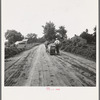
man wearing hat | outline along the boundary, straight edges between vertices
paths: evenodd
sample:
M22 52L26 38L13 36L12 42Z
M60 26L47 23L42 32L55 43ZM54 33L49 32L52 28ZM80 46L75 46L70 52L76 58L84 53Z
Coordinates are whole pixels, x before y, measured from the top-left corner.
M60 42L57 37L54 43L56 48L57 54L59 54L59 48Z

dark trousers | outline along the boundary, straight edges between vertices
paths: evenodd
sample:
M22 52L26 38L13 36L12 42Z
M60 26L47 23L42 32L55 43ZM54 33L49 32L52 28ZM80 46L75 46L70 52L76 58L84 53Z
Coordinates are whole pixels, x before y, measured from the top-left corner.
M58 55L59 53L59 45L56 45L56 49Z

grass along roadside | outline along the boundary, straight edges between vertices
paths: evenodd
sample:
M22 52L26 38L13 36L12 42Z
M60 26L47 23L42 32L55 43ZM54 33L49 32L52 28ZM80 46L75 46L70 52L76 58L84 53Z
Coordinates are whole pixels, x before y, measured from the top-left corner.
M5 47L5 58L8 58L13 56L22 52L30 49L34 47L35 46L39 45L41 43L30 43L32 44L28 44L24 45L26 44L20 45L16 45L18 46L14 45L9 47Z

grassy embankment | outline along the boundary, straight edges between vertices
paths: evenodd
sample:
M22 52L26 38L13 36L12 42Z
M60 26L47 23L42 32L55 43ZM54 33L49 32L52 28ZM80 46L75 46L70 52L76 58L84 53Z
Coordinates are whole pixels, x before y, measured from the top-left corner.
M19 45L15 46L17 45L12 45L9 47L5 47L5 58L8 58L20 53L26 50L28 50L40 44L41 43L30 43L32 44L28 44L24 45L26 44Z
M78 37L75 37L66 41L62 43L61 47L61 51L62 50L66 52L69 52L74 54L79 55L91 60L96 61L96 43L94 43L88 44L86 40L82 38L77 36Z

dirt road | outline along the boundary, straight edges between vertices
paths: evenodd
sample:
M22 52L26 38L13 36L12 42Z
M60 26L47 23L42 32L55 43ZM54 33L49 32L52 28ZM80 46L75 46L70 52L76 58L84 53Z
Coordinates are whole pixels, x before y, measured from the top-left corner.
M72 54L61 51L60 50L60 55L52 55L52 56L48 53L46 52L44 44L34 47L33 48L11 58L5 60L5 86L96 86L96 63L92 61L85 59L81 57L76 56Z

